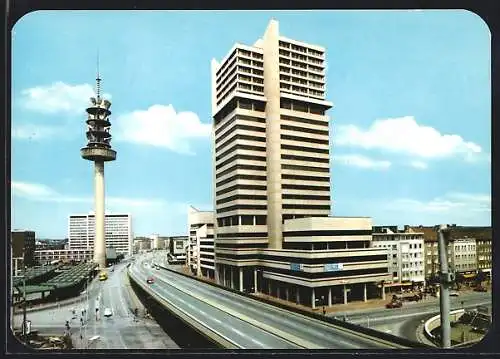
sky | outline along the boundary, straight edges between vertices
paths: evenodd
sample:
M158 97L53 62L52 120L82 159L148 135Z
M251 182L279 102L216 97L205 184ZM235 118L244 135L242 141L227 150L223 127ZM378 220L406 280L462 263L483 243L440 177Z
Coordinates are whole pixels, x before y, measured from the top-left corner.
M326 47L327 97L335 106L330 109L332 216L371 216L375 225L434 225L440 223L491 225L491 126L490 31L481 18L468 11L426 11L40 11L27 14L16 23L12 32L12 160L11 179L12 229L34 229L38 238L63 238L67 236L68 215L93 211L93 164L80 158L79 149L85 146L86 109L94 92L98 52L103 92L111 102L112 144L118 159L105 165L106 211L132 214L134 235L181 235L187 233L187 209L190 204L202 210L212 210L211 125L210 59L222 59L236 42L251 45L262 35L272 17L279 21L282 36Z

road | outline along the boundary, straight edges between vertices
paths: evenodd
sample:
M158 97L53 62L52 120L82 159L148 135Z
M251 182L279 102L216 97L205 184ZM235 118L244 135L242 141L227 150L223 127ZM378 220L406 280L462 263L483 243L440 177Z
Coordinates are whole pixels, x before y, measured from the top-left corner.
M114 272L108 271L108 280L102 282L96 281L94 285L90 287L89 294L88 307L82 296L82 305L70 305L65 308L34 312L29 314L28 319L32 321L32 330L38 330L42 334L63 335L65 321L70 320L71 331L75 348L108 349L175 349L179 348L153 319L138 318L135 322L132 310L135 306L133 295L125 285L126 277L126 263L116 264ZM82 328L80 324L81 308L87 308L87 317ZM110 318L103 317L104 308L110 308L114 314ZM96 320L96 299L99 299L99 310L100 314ZM77 318L72 319L71 310L73 306L77 311ZM98 340L89 342L90 338L98 336Z
M151 268L152 256L148 256L147 259L138 260L136 265L131 266L131 272L138 276L143 282L149 274L154 276L156 280L151 286L152 289L175 305L182 306L184 310L193 314L196 318L209 326L229 335L242 348L259 348L274 349L291 348L362 349L387 348L391 346L386 342L375 341L358 333L267 304L218 288L166 270L158 270Z
M412 340L416 340L416 329L421 322L426 320L439 313L439 299L435 298L430 299L422 302L405 302L403 307L394 309L377 308L366 311L355 313L346 313L346 319L350 322ZM459 296L450 298L451 310L466 308L467 309L472 309L480 305L491 306L491 293L471 292L464 292ZM343 314L336 314L336 316L343 317Z

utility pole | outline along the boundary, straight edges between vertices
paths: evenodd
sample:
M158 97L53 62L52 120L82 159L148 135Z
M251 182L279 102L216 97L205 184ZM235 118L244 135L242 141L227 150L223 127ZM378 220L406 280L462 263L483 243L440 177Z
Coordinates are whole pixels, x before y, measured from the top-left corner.
M447 249L447 245L449 242L449 229L447 225L440 225L438 231L438 247L440 263L440 314L441 332L442 348L451 348L451 342L450 311L450 304L449 289L453 281L454 274L448 271Z
M26 267L24 259L24 253L23 255L23 264L24 268L23 277L23 318L22 331L23 339L26 340L27 335L26 331L27 323L27 312L26 291Z

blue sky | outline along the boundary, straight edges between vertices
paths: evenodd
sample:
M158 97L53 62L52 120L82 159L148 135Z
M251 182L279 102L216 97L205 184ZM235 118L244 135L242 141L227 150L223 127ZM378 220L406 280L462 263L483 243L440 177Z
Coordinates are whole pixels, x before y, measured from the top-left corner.
M251 45L263 34L270 18L278 19L282 36L324 46L327 50L327 98L335 104L331 111L333 216L372 216L375 225L455 223L465 225L491 225L491 146L490 31L478 16L466 11L260 11L256 12L90 11L44 12L29 13L14 26L12 38L12 228L34 229L39 237L65 238L67 231L67 215L93 210L93 165L79 157L79 149L85 145L85 108L95 85L96 55L99 50L103 91L111 97L113 147L118 153L117 161L106 164L107 211L132 213L135 235L161 234L170 235L187 233L187 206L191 204L205 210L212 209L210 125L211 121L210 60L223 58L235 42Z

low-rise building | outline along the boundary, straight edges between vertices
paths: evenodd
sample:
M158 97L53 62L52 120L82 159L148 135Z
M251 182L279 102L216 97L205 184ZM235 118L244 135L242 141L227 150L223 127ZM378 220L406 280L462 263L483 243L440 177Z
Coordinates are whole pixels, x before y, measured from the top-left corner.
M134 239L133 246L133 251L134 253L138 253L150 250L153 248L153 241L151 238L147 237L137 237Z
M314 308L318 305L330 305L384 296L381 284L393 278L388 269L387 248L371 248L372 232L372 220L368 217L307 217L284 220L283 231L283 240L281 248L245 248L240 246L237 258L226 252L223 246L216 243L216 263L219 283L241 291L258 291L268 295Z
M188 248L188 236L170 236L169 239L169 249L168 258L170 262L177 263L186 263L186 255Z
M191 206L188 210L188 230L189 236L187 253L187 265L193 274L210 278L215 278L214 234L214 211L201 211Z
M93 260L93 249L44 249L35 251L35 258L37 262L41 265L45 265L55 261L70 262L74 261L75 262L89 261Z
M491 227L459 226L454 224L450 226L450 236L451 240L447 247L448 265L458 273L464 273L470 276L479 269L487 272L491 272L491 249L492 231ZM427 280L433 278L440 270L437 234L435 227L427 226L416 226L411 228L424 234L425 275Z
M477 271L477 259L476 244L476 240L472 238L464 238L462 239L458 239L452 242L451 249L451 269L459 273L466 273L473 272Z
M402 231L396 227L392 226L390 227L373 227L374 232L372 236L372 247L377 248L384 248L388 250L389 271L392 273L391 283L387 284L388 287L393 288L400 289L405 286L425 286L424 259L424 237L423 233L415 232L410 230Z

